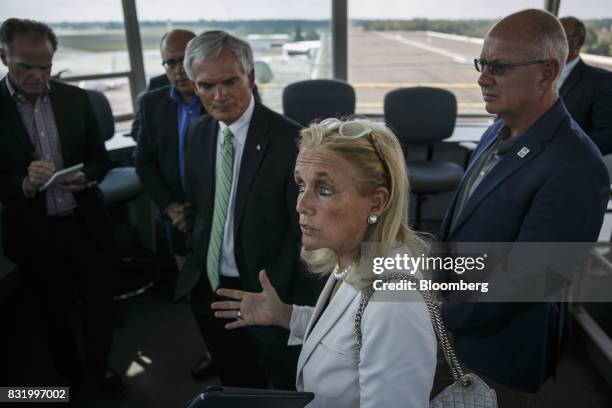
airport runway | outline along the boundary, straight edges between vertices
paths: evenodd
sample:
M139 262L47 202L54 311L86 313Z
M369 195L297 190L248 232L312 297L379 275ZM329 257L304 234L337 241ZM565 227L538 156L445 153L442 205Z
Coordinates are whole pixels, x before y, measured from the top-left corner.
M365 113L380 113L385 93L395 88L421 85L447 88L456 95L461 113L485 113L480 92L476 82L478 75L473 66L473 59L479 56L481 48L480 44L441 38L422 32L368 32L352 30L349 42L349 80L357 90L359 110Z
M485 113L480 92L476 82L478 75L473 66L473 59L479 56L481 45L476 41L465 39L460 41L449 36L423 32L370 32L353 29L350 34L349 43L349 81L357 91L357 113L378 114L382 113L384 95L389 91L399 87L424 86L442 87L448 89L455 94L458 100L460 113ZM265 102L275 109L281 110L282 88L286 85L288 77L295 77L294 81L309 78L305 71L304 61L300 61L300 69L294 70L292 75L286 75L285 70L294 63L299 63L295 57L290 60L281 57L267 59L276 76L271 83L261 85ZM331 49L326 38L322 38L322 45L319 56L312 64L310 78L329 78L331 74Z
M478 74L473 67L473 59L480 55L482 40L439 33L407 31L364 31L358 27L350 29L349 42L349 64L348 79L357 91L357 112L365 114L382 114L384 95L389 91L400 87L429 86L445 88L454 93L458 101L459 114L486 114L477 82ZM332 53L330 32L321 32L321 47L316 57L283 55L281 48L255 51L255 60L267 63L274 76L270 83L260 83L259 87L265 104L278 111L282 111L282 91L287 84L301 80L319 78L330 78L332 74ZM62 69L69 69L65 76L122 71L130 70L127 51L103 52L87 52L60 46L54 62L54 73ZM111 101L115 115L132 113L131 99L126 77L119 80L101 80L80 85L102 87L108 82L114 82L103 91ZM157 48L143 51L147 76L154 76L162 72ZM590 63L612 69L612 58L582 56ZM1 67L0 76L5 71Z

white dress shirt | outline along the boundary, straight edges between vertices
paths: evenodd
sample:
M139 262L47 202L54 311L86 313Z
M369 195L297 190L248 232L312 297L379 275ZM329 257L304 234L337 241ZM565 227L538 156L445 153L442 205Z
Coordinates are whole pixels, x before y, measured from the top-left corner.
M231 190L228 205L227 219L224 228L222 247L222 252L220 262L220 275L230 277L239 277L239 273L234 254L234 227L235 201L237 190L241 160L255 104L253 96L251 94L249 105L240 118L229 126L231 131L234 136L232 140L234 145L234 160ZM224 122L219 122L219 129L217 139L216 172L219 171L220 156L224 130L227 126Z

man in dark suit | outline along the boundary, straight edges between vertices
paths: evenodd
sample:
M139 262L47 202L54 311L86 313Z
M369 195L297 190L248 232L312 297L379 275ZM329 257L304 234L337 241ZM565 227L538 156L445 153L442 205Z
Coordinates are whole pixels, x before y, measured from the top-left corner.
M194 93L192 82L187 77L182 65L186 45L196 34L185 30L174 30L165 35L161 43L161 50L164 67L171 85L154 90L143 95L139 115L140 124L137 148L134 153L136 170L145 187L162 213L169 218L173 227L179 231L173 231L176 238L173 242L176 253L184 255L184 237L180 235L185 231L183 209L185 201L184 192L184 140L187 129L192 120L205 113L199 99Z
M567 51L563 29L555 17L543 10L526 10L506 17L491 28L485 38L480 58L475 61L486 110L500 117L484 134L470 161L468 169L452 201L441 228L441 240L447 242L551 242L596 241L608 200L609 181L601 156L592 142L571 118L557 93L556 81L566 59ZM466 366L487 378L497 392L500 406L522 407L528 405L529 393L535 393L555 371L558 344L563 308L559 303L465 303L446 299L442 306L443 317L449 330L453 332L458 357Z
M73 332L71 313L76 293L81 300L83 338L89 371L106 390L114 394L123 394L126 389L121 379L108 365L107 358L111 349L112 337L110 320L111 298L107 276L110 266L107 261L112 237L100 191L95 185L102 180L110 164L90 102L86 93L78 88L49 80L53 56L57 46L56 34L47 26L38 22L10 18L4 21L0 30L0 58L8 68L8 74L0 83L0 197L2 204L3 243L6 255L20 267L28 292L33 294L41 311L54 363L61 377L76 388L81 381L81 365ZM60 184L40 190L56 170L83 163L82 169Z
M193 39L186 48L185 67L208 114L195 120L189 129L185 172L187 200L193 212L188 219L193 250L177 283L177 297L191 293L191 306L202 334L216 363L223 385L265 388L268 384L258 361L263 361L264 369L275 388L294 389L298 350L287 346L288 332L279 328L260 327L226 331L223 321L214 317L210 304L220 298L215 293L218 287L238 288L249 291L261 291L259 272L264 269L283 301L311 304L316 300L318 283L306 278L298 263L300 236L296 209L297 189L293 179L293 167L298 148L295 143L300 127L296 123L262 105L253 98L254 75L252 50L247 43L222 31L208 31Z
M170 245L170 252L175 254L178 270L182 268L186 254L184 210L185 201L184 184L184 144L186 132L192 120L205 113L199 98L195 95L192 82L187 78L183 66L184 55L187 44L196 35L190 31L177 29L163 35L160 45L161 56L166 73L165 77L168 85L143 94L139 102L137 146L134 153L136 170L143 184L162 214L167 238ZM197 379L203 379L212 373L212 363L209 355L205 355L192 369L192 376Z
M560 94L571 116L589 136L601 151L602 155L612 153L612 71L587 65L579 56L580 50L585 42L586 30L584 24L575 17L565 17L560 19L565 31L569 47L568 58L560 79Z

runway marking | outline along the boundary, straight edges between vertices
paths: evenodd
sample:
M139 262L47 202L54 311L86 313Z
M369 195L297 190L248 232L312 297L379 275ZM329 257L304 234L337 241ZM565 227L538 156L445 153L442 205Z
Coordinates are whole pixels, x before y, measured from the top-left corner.
M383 109L384 105L380 102L361 102L356 104L356 108L368 108ZM458 108L467 109L484 109L484 103L465 103L461 102L457 104Z
M479 89L478 83L455 83L433 82L360 82L358 83L351 83L352 86L357 89L392 89L406 87L415 87L422 86L439 88L450 89ZM257 86L263 89L281 89L287 86L289 83L258 83Z
M458 35L445 33L430 31L425 31L426 35L430 37L458 41L475 44L481 45L484 43L484 39L480 38Z
M376 33L378 35L386 39L393 40L418 48L450 58L455 62L462 64L467 64L471 63L471 59L459 54L448 51L444 49L424 44L420 42L409 40L404 38L398 34Z
M431 87L449 89L479 89L478 83L452 83L430 82L365 82L363 83L354 83L350 84L355 88L361 88L359 89L369 88L390 88L413 87Z

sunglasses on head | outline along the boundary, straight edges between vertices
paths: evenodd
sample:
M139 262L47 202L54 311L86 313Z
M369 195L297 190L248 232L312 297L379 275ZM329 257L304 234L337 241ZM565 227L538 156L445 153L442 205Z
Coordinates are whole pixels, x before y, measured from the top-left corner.
M386 168L387 164L384 155L374 136L373 129L364 122L355 120L351 121L346 121L344 122L336 118L328 118L321 121L319 125L329 130L334 130L338 129L340 136L357 139L361 137L366 136L373 147L382 163Z

